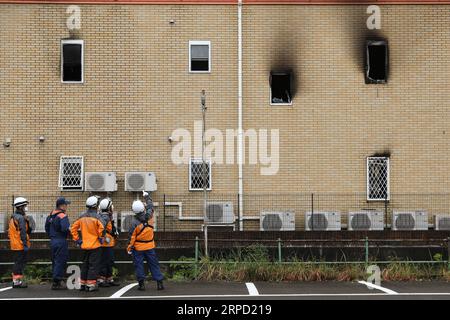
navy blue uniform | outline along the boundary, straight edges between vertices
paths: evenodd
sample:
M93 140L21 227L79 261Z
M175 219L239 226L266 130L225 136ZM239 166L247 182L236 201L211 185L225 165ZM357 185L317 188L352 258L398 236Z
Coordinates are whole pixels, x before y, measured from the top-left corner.
M63 210L59 209L55 209L46 219L45 229L47 234L51 240L52 268L53 276L53 281L59 281L63 279L66 271L66 266L68 259L68 244L67 237L70 231L70 223L67 215Z

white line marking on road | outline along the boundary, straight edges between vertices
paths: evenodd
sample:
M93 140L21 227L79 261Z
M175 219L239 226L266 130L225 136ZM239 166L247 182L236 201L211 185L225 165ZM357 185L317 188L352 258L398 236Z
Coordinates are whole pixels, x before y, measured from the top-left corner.
M110 298L119 298L129 290L135 286L139 284L137 283L132 283L122 288L113 294Z
M392 295L385 293L359 293L337 294L333 294L328 294L260 294L257 298L264 297L361 297L382 296L387 297ZM172 295L166 296L122 296L117 299L172 299L195 298L249 298L249 295L239 294L232 295ZM1 298L0 301L17 300L104 300L111 299L111 297L82 297L84 298L76 297L45 297L40 298ZM399 293L394 296L450 296L450 293Z
M358 283L365 285L370 288L376 289L384 292L391 295L395 295L399 294L399 293L384 287L373 284L369 282L363 281L358 281Z
M246 283L246 286L249 293L249 295L254 296L260 295L259 294L259 293L255 285L253 284L255 283Z
M0 289L0 292L6 291L10 289L12 289L12 287L8 287Z

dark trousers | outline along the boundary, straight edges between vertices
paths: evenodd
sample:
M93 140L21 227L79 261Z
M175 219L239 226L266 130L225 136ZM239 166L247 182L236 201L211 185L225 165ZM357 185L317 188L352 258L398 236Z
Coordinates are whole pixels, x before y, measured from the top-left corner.
M101 277L110 278L112 277L113 268L114 262L114 254L113 247L102 247L101 250L101 256L100 275Z
M151 249L152 250L140 251L133 250L132 254L133 256L133 261L135 269L136 275L138 281L145 280L144 260L146 260L152 275L153 280L158 281L163 280L163 276L160 270L159 263L155 250Z
M64 239L52 239L51 242L52 266L53 281L59 281L63 279L65 275L68 258L68 242Z
M88 250L84 250L83 262L81 268L81 274L80 276L82 284L91 283L95 283L98 277L99 270L101 259L101 252L99 248Z
M26 252L23 250L16 250L18 251L14 251L14 263L12 273L13 271L13 276L18 276L17 279L20 279L23 275L26 264L28 252Z

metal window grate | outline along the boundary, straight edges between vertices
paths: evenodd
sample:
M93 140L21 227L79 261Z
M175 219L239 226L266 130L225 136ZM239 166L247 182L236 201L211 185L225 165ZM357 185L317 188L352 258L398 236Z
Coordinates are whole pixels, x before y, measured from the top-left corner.
M389 158L385 157L369 157L367 160L367 200L389 200Z
M205 178L203 175L203 163L201 159L191 159L190 164L189 170L190 178L190 190L204 190L204 179L206 183L206 189L211 191L211 164L210 160L205 160Z
M63 190L83 190L83 157L78 156L70 157L66 157L62 156L60 162L59 187Z

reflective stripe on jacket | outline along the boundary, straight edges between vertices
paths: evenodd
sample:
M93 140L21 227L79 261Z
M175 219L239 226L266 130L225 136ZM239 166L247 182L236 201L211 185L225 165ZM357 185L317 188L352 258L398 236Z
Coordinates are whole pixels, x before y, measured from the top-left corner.
M29 223L25 216L19 212L15 212L11 218L9 224L8 235L10 240L10 244L11 250L24 250L24 243L29 248L31 245L29 237L29 229L30 231Z

